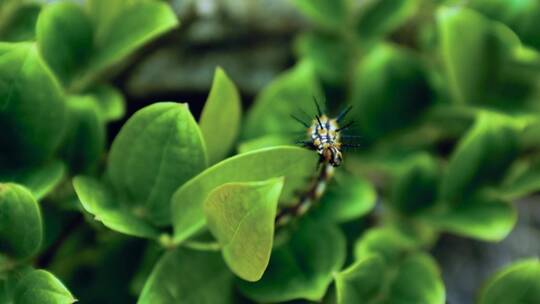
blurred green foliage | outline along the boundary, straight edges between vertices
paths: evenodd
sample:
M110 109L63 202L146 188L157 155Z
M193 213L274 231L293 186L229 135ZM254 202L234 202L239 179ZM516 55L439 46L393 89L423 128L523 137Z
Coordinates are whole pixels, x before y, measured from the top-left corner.
M517 220L516 201L540 190L540 33L540 4L536 1L473 0L469 1L393 0L293 0L294 6L309 24L294 40L295 64L267 85L243 113L239 89L222 68L216 68L214 80L198 122L186 104L166 101L153 103L133 114L109 141L106 127L125 116L125 96L110 80L129 65L133 54L154 39L180 25L170 5L162 0L115 0L59 1L47 4L28 0L5 0L0 3L0 276L0 303L72 303L77 299L91 303L262 303L301 300L328 303L445 303L446 293L439 266L429 252L444 232L488 242L502 241L511 232ZM344 162L316 208L286 227L275 227L276 209L291 204L317 169L317 153L291 145L296 131L305 132L289 114L314 114L313 97L325 102L325 111L332 115L349 104L360 149L344 152ZM476 297L479 304L540 303L540 270L537 257L507 266L487 281Z

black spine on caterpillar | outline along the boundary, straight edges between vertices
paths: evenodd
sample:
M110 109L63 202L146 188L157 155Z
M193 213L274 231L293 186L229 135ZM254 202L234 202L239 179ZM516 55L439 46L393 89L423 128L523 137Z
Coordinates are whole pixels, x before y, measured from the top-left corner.
M323 195L327 185L333 176L334 168L340 166L343 160L342 152L342 148L347 147L352 147L356 145L342 143L342 132L350 128L354 122L347 123L342 126L339 125L345 117L351 110L350 106L343 110L339 115L332 119L323 114L317 101L315 100L317 111L314 119L309 124L295 116L292 117L307 128L307 138L297 143L318 153L320 157L318 169L318 173L310 184L309 188L299 196L298 200L294 205L283 208L279 211L276 217L276 225L283 226L294 218L299 217L306 213L317 200Z

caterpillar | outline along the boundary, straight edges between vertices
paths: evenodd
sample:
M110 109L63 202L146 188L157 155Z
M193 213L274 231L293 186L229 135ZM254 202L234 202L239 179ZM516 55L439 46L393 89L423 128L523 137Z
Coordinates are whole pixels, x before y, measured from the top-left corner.
M296 142L299 144L318 153L319 155L318 172L310 183L306 191L299 196L297 202L291 206L280 209L276 217L276 225L281 226L285 225L293 219L301 216L307 212L315 202L319 200L324 193L327 185L333 176L335 167L339 167L343 161L342 149L348 147L355 147L355 144L347 144L342 142L343 137L342 132L350 128L354 122L349 122L340 127L340 124L353 107L347 107L334 118L330 118L325 114L323 114L317 100L314 98L317 113L310 124L291 114L291 117L307 128L306 139Z

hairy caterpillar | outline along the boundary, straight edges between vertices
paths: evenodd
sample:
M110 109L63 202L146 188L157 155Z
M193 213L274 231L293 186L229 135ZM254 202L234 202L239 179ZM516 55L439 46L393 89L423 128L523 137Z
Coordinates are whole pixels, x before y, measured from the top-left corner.
M347 107L339 115L334 118L330 118L326 115L322 113L321 109L316 99L314 99L317 113L310 124L293 115L290 116L307 128L307 136L305 140L298 141L297 143L318 153L320 157L318 169L318 173L313 179L305 192L300 195L297 202L294 205L281 209L276 216L276 224L279 226L284 225L294 218L301 216L308 211L313 204L323 195L327 185L334 173L334 168L340 166L343 160L342 148L353 147L357 145L342 142L343 137L342 132L350 128L353 124L353 121L340 126L342 121L351 110L351 106Z

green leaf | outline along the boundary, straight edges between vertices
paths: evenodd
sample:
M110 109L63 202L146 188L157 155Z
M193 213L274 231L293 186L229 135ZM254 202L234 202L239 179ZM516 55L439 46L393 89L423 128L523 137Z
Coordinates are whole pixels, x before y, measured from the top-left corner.
M115 121L121 119L125 115L126 107L125 101L124 97L120 91L114 87L110 86L111 85L102 84L90 90L89 93L91 95L96 99L99 106L100 111L103 118L106 122Z
M459 235L470 237L486 241L499 241L505 238L511 231L517 220L517 213L514 207L509 203L496 198L488 198L481 195L477 195L463 202L459 205L453 206L449 209L432 214L426 215L426 220L433 225L443 230L458 234Z
M49 304L69 304L77 301L71 294L67 288L52 274L44 270L34 270L24 275L21 280L17 283L13 297L14 304L32 304L36 303Z
M345 239L340 230L334 226L310 221L306 219L301 224L298 230L293 231L291 239L286 243L275 248L272 254L268 268L260 281L253 283L242 281L238 283L241 292L252 300L259 302L279 302L297 299L304 299L312 301L320 301L324 295L333 278L333 274L341 268L345 260Z
M66 109L60 88L54 77L39 57L34 45L29 43L0 43L0 131L0 146L4 147L2 151L3 156L8 158L13 165L21 163L28 166L47 160L57 149L62 139L66 117Z
M209 168L180 187L174 194L172 198L172 205L174 236L175 243L182 242L202 229L205 224L203 209L203 203L211 191L224 183L258 181L284 176L285 182L282 198L287 199L292 198L294 190L300 187L308 176L311 175L317 164L317 155L311 151L295 147L288 147L284 146L259 150L231 157Z
M93 52L93 31L91 21L86 14L82 7L77 3L69 1L62 1L45 6L40 15L37 24L36 30L38 46L45 60L51 68L67 87L73 79L79 76L88 62Z
M29 168L20 168L16 170L2 170L0 177L0 182L8 182L12 181L23 185L29 189L37 200L39 200L44 197L49 193L60 183L66 172L65 165L59 161L52 161L40 166Z
M377 140L381 137L395 131L400 130L412 124L431 103L433 94L428 82L427 76L421 63L415 55L397 47L386 44L381 44L368 53L358 65L354 79L353 89L350 102L353 107L351 117L358 122L361 130L359 132L369 140Z
M283 177L260 182L234 183L228 183L214 189L208 196L204 203L204 211L209 229L221 245L224 259L232 271L244 280L256 281L261 278L268 264L273 243L275 218L278 202L284 182Z
M445 303L445 296L443 284L437 267L433 259L424 253L408 254L396 265L388 265L379 255L371 255L363 258L348 268L336 275L337 304L370 303L390 304L399 303L438 304Z
M447 168L441 180L440 198L444 201L449 203L458 204L467 199L484 186L499 184L518 153L517 130L503 117L499 117L492 114L484 114L478 118L474 126L461 140L451 157Z
M24 259L33 256L38 250L41 244L43 232L41 216L39 206L30 192L25 188L19 185L10 183L0 183L0 253L19 259Z
M178 248L174 250L166 253L157 264L148 279L138 300L137 304L172 303L231 304L236 302L233 299L233 287L232 289L233 276L228 270L222 259L218 253L199 251L193 251L186 249Z
M398 210L406 214L412 214L430 207L436 202L437 190L439 178L439 172L436 161L427 153L422 153L408 164L406 169L398 178L393 187L391 203Z
M89 95L74 95L67 98L67 103L69 112L67 130L61 150L62 157L68 164L71 172L77 173L86 172L94 167L100 159L104 151L106 142L106 131L104 123L101 117L100 107L95 99Z
M319 218L323 220L327 220L338 223L348 222L364 215L371 211L375 205L377 196L374 186L368 180L355 176L337 171L333 181L328 185L328 189L312 212L312 216Z
M523 42L540 50L540 35L537 30L539 25L540 15L540 2L533 0L475 0L468 2L468 5L478 11L490 18L503 22L519 35Z
M146 238L157 239L160 234L158 230L139 216L136 210L131 209L127 206L121 204L118 199L107 186L91 178L82 176L74 177L73 185L79 199L84 209L95 217L96 220L101 221L107 227L111 229L126 234Z
M221 68L217 68L215 72L214 78L211 90L202 112L200 120L200 126L208 151L209 164L213 164L223 159L230 151L234 144L239 132L241 120L241 102L238 90L234 84Z
M457 8L441 7L437 13L438 32L440 37L440 47L450 89L454 102L464 104L489 102L491 98L486 98L486 94L499 86L496 82L499 78L503 63L508 56L511 49L519 45L519 40L507 29L493 23L475 11L464 8Z
M294 142L289 137L282 135L269 135L267 136L263 136L250 140L245 141L241 143L238 147L238 153L244 153L261 149L266 148L278 146L290 145Z
M178 21L174 13L168 4L162 1L144 0L134 0L130 1L118 0L89 0L87 4L88 12L94 27L94 45L95 52L87 69L85 77L77 86L84 87L86 83L95 80L110 67L118 64L137 49L158 36L170 30L178 25Z
M534 258L514 263L497 272L486 284L481 291L479 297L478 304L508 304L531 303L536 303L540 302L540 263L538 258Z
M360 39L367 39L378 38L390 33L398 28L415 15L419 7L419 1L395 0L371 0L369 1L364 1L359 5L359 9L356 18L355 27Z
M299 130L299 123L290 117L291 114L296 114L300 111L314 110L309 112L315 112L315 106L313 100L314 97L322 96L322 92L315 76L314 70L312 66L309 62L303 61L296 65L293 69L286 72L271 82L257 97L254 104L250 109L246 118L245 124L242 135L243 139L252 139L257 137L277 134L290 135L292 131Z
M122 200L144 218L156 225L166 225L171 222L170 213L170 199L175 190L185 182L205 168L207 163L204 142L200 131L186 104L182 104L170 102L163 102L153 104L140 110L132 116L122 128L114 141L110 152L108 173L112 184Z
M3 41L16 42L33 40L35 36L35 27L40 10L42 5L40 3L17 1L8 1L0 4L0 40Z
M307 59L312 63L317 74L324 80L333 84L339 84L346 81L346 77L350 71L350 63L354 54L352 51L353 47L349 46L340 36L314 32L300 34L295 43L297 51L303 60Z
M329 29L338 30L345 25L345 23L348 17L348 7L346 0L294 0L293 2L299 10L316 24Z
M347 269L336 275L336 285L338 297L338 303L368 303L372 302L383 303L418 303L433 304L444 303L445 299L444 287L436 262L428 255L423 253L416 248L416 242L395 230L384 228L375 228L370 230L355 244L355 255L358 261Z
M506 199L513 201L539 191L540 189L540 161L537 159L530 160L516 161L510 169L508 174L501 185L500 189L498 189L504 197Z

